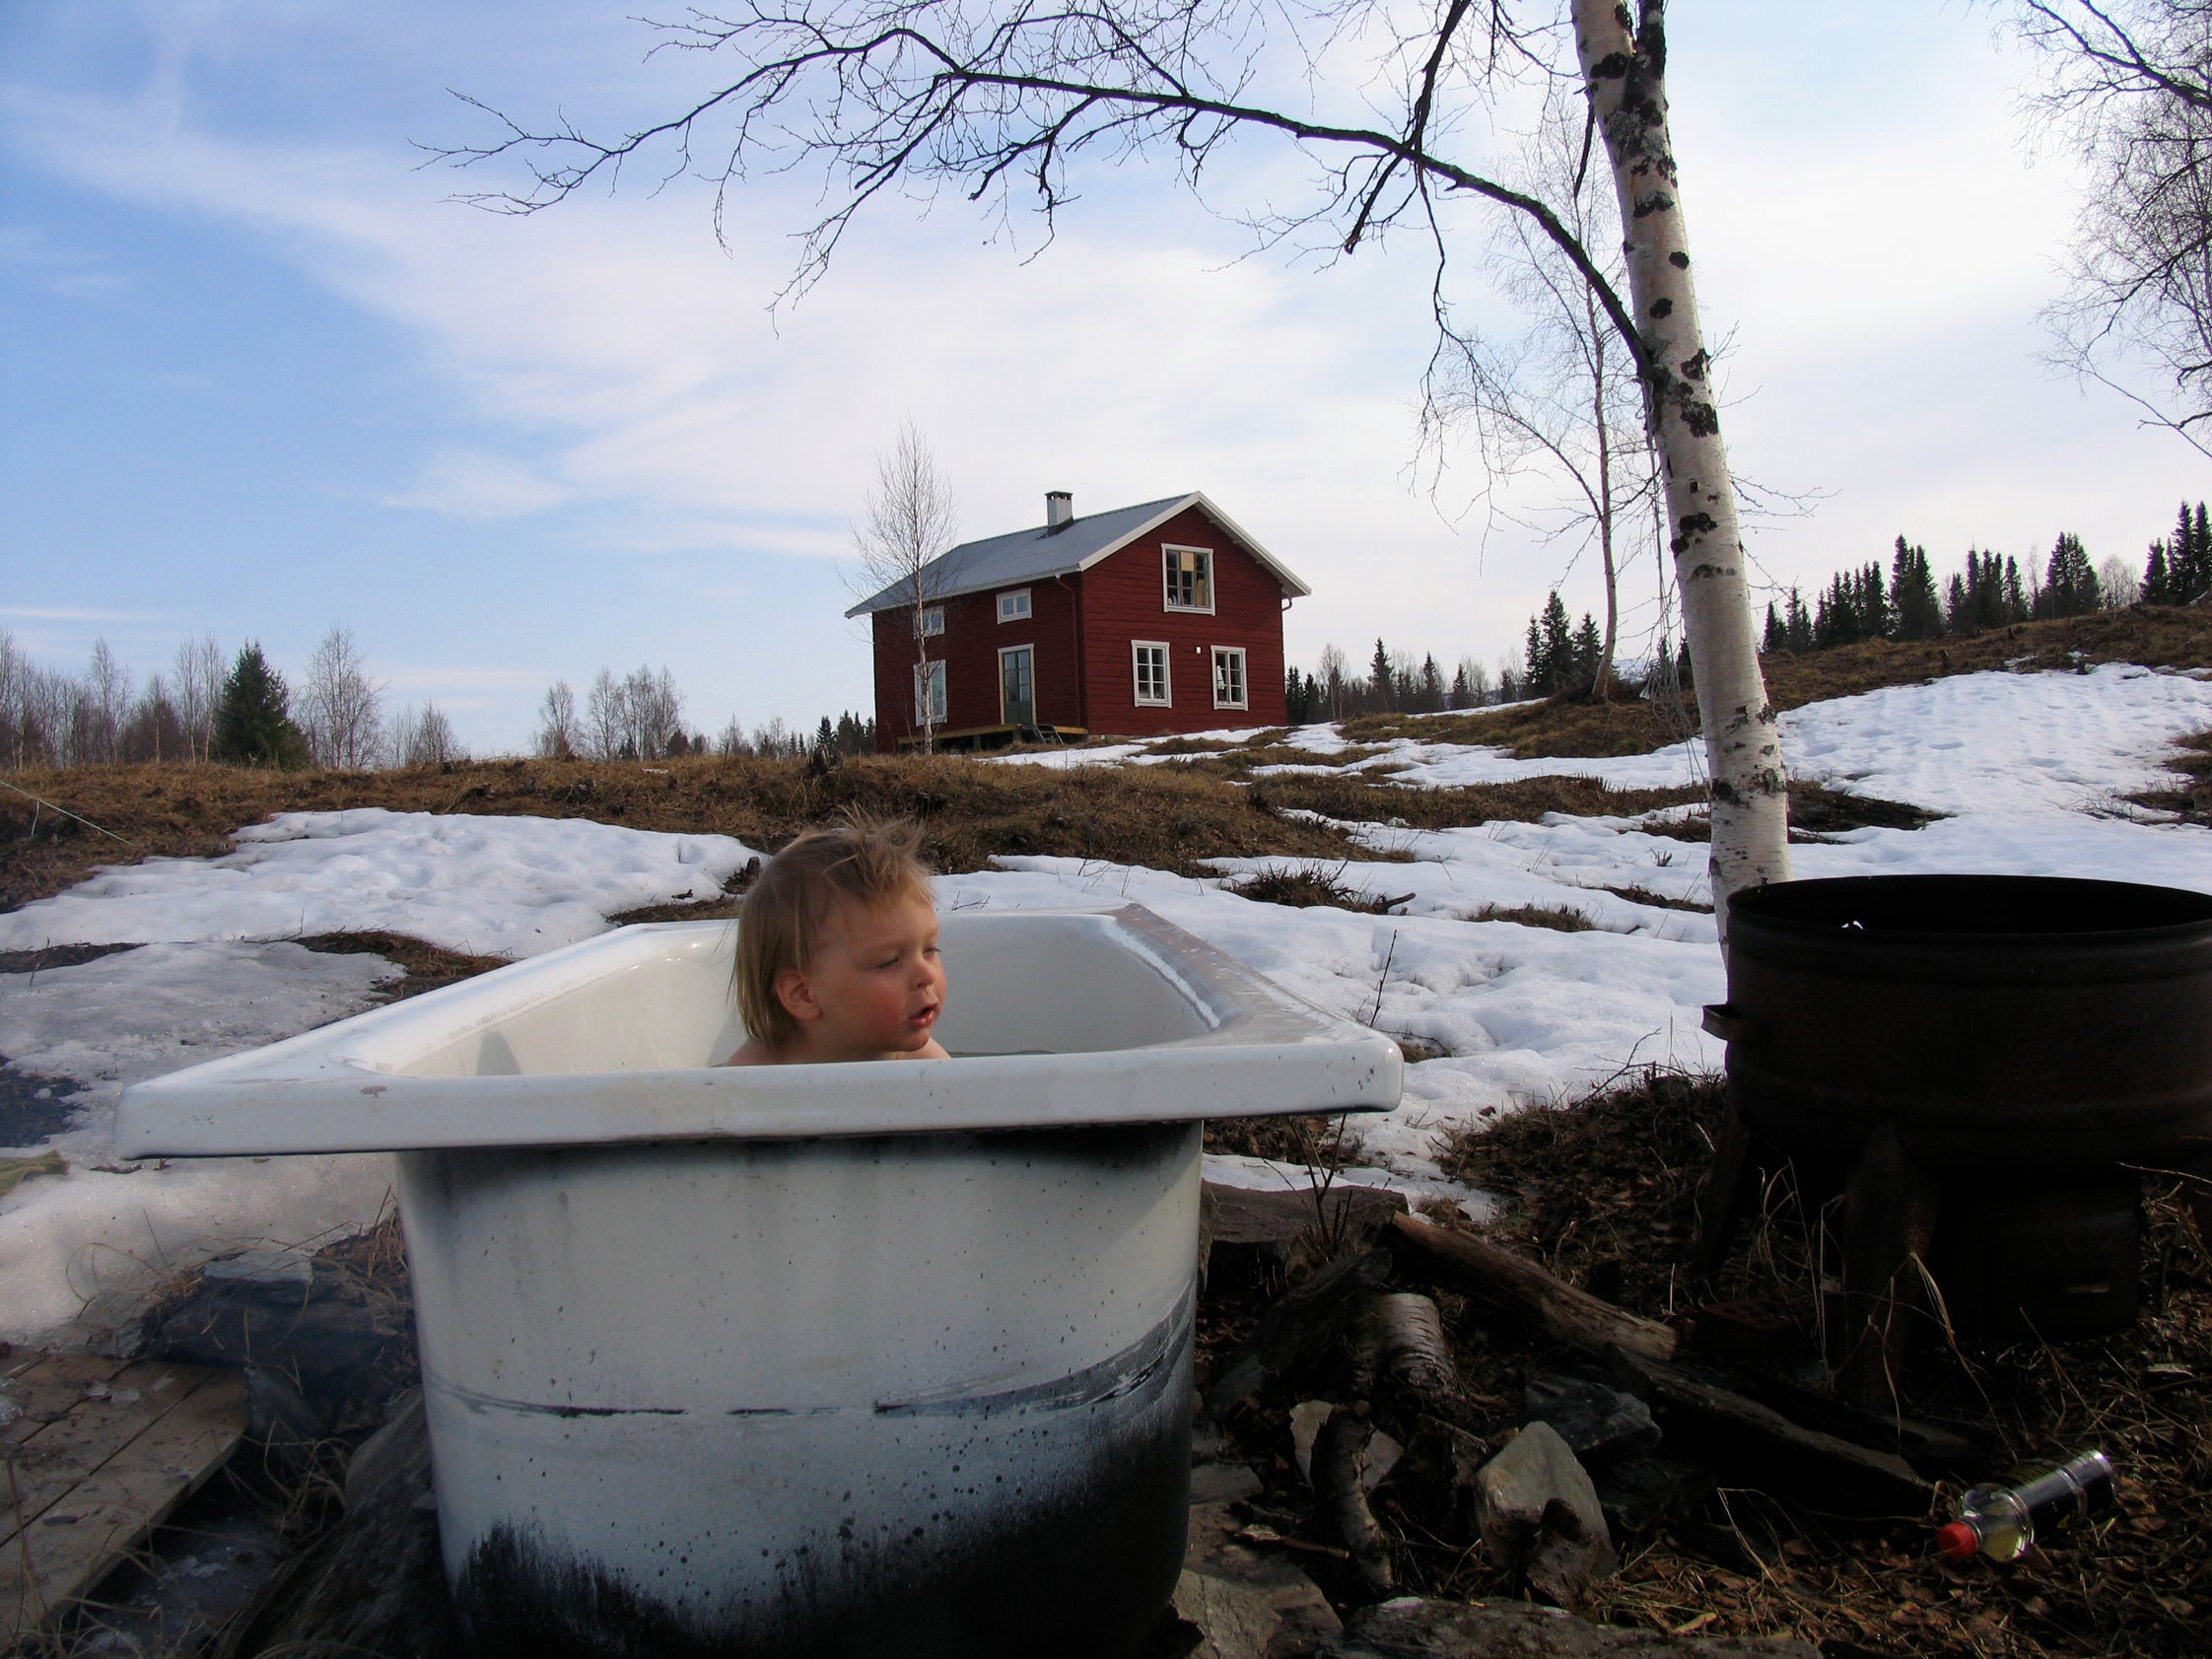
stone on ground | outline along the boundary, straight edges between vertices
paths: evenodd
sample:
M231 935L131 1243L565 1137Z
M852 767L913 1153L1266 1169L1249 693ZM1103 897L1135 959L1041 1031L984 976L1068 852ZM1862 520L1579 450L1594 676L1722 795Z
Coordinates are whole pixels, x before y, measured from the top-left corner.
M1480 1535L1493 1562L1522 1576L1536 1593L1554 1602L1569 1602L1591 1581L1610 1575L1619 1565L1599 1499L1588 1475L1560 1435L1544 1421L1528 1423L1478 1473L1477 1512Z
M1187 1659L1309 1659L1341 1632L1340 1621L1317 1585L1281 1555L1238 1542L1233 1535L1243 1526L1227 1504L1200 1504L1191 1508L1189 1543L1184 1569L1174 1595L1173 1613L1203 1632Z

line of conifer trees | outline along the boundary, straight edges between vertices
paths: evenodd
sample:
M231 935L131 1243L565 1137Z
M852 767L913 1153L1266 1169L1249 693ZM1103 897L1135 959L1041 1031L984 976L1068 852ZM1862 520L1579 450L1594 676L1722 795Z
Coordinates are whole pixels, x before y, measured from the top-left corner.
M2212 524L2205 504L2181 505L2173 536L2153 542L2140 580L2118 555L2095 567L2079 535L2061 532L2039 571L2032 561L2024 574L2018 559L1972 548L1939 592L1925 549L1899 535L1887 571L1879 560L1836 575L1809 609L1797 588L1767 606L1763 643L1763 652L1803 654L1877 638L1905 641L1964 635L2035 620L2076 616L2136 603L2188 605L2212 597Z

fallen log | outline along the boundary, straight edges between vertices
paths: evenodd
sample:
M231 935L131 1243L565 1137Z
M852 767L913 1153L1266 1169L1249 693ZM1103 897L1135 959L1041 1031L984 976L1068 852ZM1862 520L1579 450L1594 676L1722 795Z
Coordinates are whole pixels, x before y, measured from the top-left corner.
M1426 1403L1455 1398L1462 1392L1461 1379L1434 1300L1419 1293L1398 1292L1374 1297L1361 1317L1353 1338L1351 1380L1355 1394L1371 1396L1379 1385L1394 1386Z
M1617 1384L1649 1404L1662 1424L1669 1446L1691 1449L1773 1493L1785 1495L1813 1509L1867 1516L1926 1514L1934 1489L1903 1459L1796 1423L1779 1412L1682 1367L1619 1347L1607 1356Z
M1376 1230L1409 1209L1404 1195L1388 1189L1344 1183L1327 1187L1263 1189L1208 1182L1202 1192L1209 1212L1210 1241L1214 1245L1292 1244L1303 1234L1321 1230L1344 1236Z
M1671 1328L1632 1314L1569 1284L1529 1259L1474 1236L1401 1214L1381 1236L1407 1271L1437 1283L1522 1314L1555 1339L1599 1355L1614 1347L1660 1361L1674 1358L1680 1339Z
M1365 1408L1337 1407L1323 1423L1312 1450L1312 1483L1322 1509L1350 1552L1351 1558L1369 1592L1386 1597L1396 1589L1389 1544L1367 1502L1365 1473L1376 1431Z

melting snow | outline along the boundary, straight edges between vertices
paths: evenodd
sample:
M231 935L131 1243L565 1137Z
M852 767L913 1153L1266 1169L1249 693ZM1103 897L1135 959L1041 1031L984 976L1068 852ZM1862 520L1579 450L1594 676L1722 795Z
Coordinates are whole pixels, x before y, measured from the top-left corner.
M526 956L605 929L607 915L675 898L710 898L752 854L726 837L651 834L585 821L357 812L286 815L242 834L230 857L110 868L67 893L0 918L0 948L147 940L147 947L35 976L0 976L0 1049L24 1070L77 1079L84 1120L55 1142L75 1167L67 1178L28 1180L0 1204L0 1336L19 1338L55 1323L127 1255L171 1261L210 1240L294 1239L372 1216L386 1185L380 1158L242 1160L108 1172L107 1115L122 1082L336 1018L368 1002L387 966L371 957L317 956L281 940L325 932L386 930L474 953ZM1355 1122L1369 1175L1416 1193L1443 1190L1431 1155L1436 1136L1482 1113L1572 1095L1636 1063L1717 1067L1722 1050L1699 1029L1700 1007L1725 988L1709 913L1703 848L1652 832L1667 815L1570 818L1432 831L1348 825L1372 858L1301 862L1356 891L1403 901L1392 916L1265 905L1227 890L1239 876L1291 860L1223 860L1210 880L1070 859L1016 859L939 883L945 906L1033 907L1117 896L1139 901L1322 1005L1448 1051L1410 1068L1400 1111ZM2165 744L2212 724L2212 685L2197 677L2108 664L2087 675L1981 673L1814 705L1784 717L1784 746L1795 774L1953 814L1919 831L1866 829L1792 850L1799 876L1949 870L2110 876L2212 891L2212 832L2147 821L2115 797L2154 785ZM1635 786L1694 783L1700 757L1685 745L1626 759L1517 761L1490 747L1400 739L1360 767L1417 786L1576 773ZM1166 760L1142 743L1012 758L1048 766ZM1575 912L1587 928L1569 933L1481 917L1525 908ZM1332 727L1300 727L1287 740L1322 760L1348 746Z

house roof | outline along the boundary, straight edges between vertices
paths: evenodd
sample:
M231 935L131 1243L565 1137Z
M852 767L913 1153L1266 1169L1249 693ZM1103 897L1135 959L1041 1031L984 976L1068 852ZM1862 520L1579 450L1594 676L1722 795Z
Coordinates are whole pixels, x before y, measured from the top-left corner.
M1294 596L1307 596L1312 590L1202 494L1193 493L1077 518L1057 528L1040 526L957 545L923 568L922 584L931 601L1085 571L1191 507L1201 508ZM913 587L902 579L849 609L847 617L894 609L913 602Z

